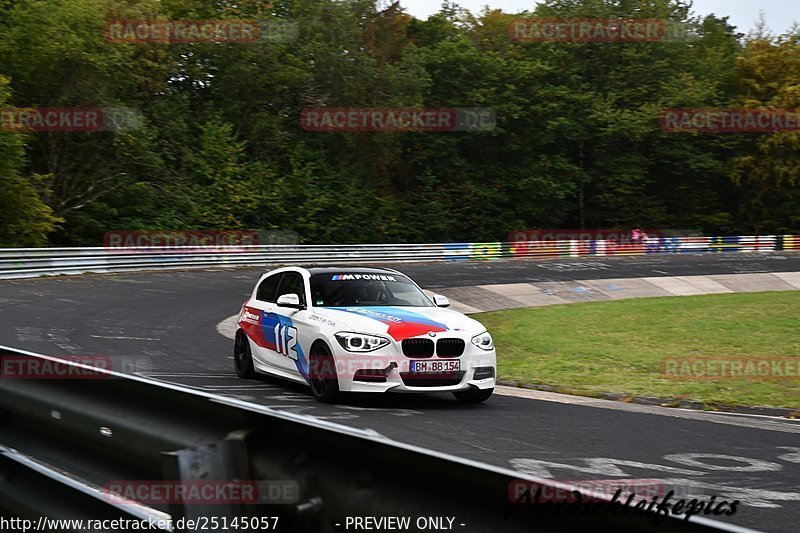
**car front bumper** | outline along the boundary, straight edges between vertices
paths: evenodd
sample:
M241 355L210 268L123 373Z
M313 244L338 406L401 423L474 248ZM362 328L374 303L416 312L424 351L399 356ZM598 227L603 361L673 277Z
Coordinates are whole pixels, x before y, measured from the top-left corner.
M448 358L411 358L401 354L335 354L338 378L340 390L346 392L368 392L379 393L388 392L411 393L440 392L455 392L467 390L474 387L481 389L494 388L496 383L496 354L494 350L488 351L469 345L463 356ZM460 361L460 370L456 372L430 373L410 373L411 361L456 361Z

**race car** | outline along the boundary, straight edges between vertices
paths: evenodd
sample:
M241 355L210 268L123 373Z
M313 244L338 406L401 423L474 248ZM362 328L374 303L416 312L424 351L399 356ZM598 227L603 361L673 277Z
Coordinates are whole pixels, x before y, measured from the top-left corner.
M289 267L268 272L261 277L240 312L234 346L235 371L239 377L250 379L261 373L310 385L311 393L322 402L334 402L343 393L375 393L394 392L413 393L452 392L461 403L479 403L488 399L494 391L496 376L496 355L492 337L479 322L451 309L447 297L426 294L414 281L396 270L380 268L342 267L309 268Z

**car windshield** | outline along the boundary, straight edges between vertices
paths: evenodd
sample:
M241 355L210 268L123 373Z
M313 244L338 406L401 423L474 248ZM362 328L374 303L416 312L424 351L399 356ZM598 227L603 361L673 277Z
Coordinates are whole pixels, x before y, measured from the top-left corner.
M311 276L311 290L313 305L317 307L335 307L364 306L370 307L385 306L434 307L432 302L412 281L404 276L396 274L382 274L347 272L340 273L316 274Z

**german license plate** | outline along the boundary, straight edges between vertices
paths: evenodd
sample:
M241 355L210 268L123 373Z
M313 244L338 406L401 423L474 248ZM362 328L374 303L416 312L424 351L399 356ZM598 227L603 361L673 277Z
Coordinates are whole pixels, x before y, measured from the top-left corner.
M448 360L446 361L439 360L435 361L410 361L410 373L447 373L460 371L460 360Z

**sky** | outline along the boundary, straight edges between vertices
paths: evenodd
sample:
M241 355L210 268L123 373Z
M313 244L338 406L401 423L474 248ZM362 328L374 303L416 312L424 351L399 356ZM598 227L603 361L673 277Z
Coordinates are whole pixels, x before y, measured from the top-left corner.
M768 26L774 33L782 33L787 31L794 21L800 22L800 0L694 0L694 12L700 15L713 14L720 16L729 16L732 24L738 27L740 32L747 33L753 26L759 15L760 10L764 10ZM508 13L515 13L525 10L532 10L537 0L455 0L460 6L476 13L480 11L484 5L500 9ZM441 4L441 0L399 0L409 13L418 18L425 18L438 11Z

